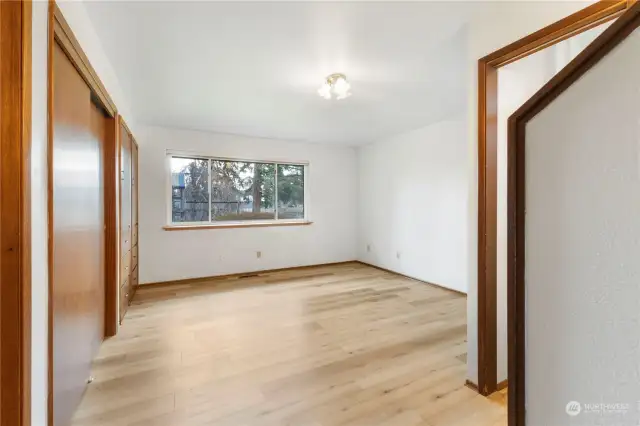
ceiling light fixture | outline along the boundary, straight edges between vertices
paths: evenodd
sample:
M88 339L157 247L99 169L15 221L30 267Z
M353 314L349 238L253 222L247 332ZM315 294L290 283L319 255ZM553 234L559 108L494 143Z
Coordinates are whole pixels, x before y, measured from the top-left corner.
M331 99L333 95L339 100L347 98L351 95L350 90L350 85L347 80L345 74L335 73L328 76L325 81L322 85L318 90L318 94L322 97L326 99Z

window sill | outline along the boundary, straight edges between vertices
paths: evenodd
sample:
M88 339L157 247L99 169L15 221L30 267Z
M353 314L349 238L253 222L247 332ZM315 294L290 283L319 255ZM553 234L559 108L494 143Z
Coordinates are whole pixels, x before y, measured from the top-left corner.
M302 221L288 222L284 221L282 222L269 222L237 223L218 224L174 225L167 225L162 227L166 231L182 231L197 230L218 229L241 228L270 227L297 226L306 226L314 223L310 221Z

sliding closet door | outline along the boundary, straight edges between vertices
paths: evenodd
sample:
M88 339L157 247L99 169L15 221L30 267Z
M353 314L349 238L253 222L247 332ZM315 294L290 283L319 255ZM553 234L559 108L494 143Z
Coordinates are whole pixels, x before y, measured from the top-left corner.
M54 42L53 63L53 122L51 199L53 219L51 224L53 269L51 282L53 359L52 371L53 379L53 417L55 426L68 425L80 401L90 375L91 362L104 336L104 198L103 194L104 182L102 166L106 120L99 108L92 103L90 89L59 46Z
M132 294L131 271L132 273L132 208L131 200L132 188L132 142L131 137L126 127L122 125L120 130L121 146L121 196L120 200L121 204L121 258L120 262L121 266L120 277L120 318L121 322L126 313Z
M138 179L138 147L135 141L132 144L132 192L131 196L132 224L132 261L131 259L132 264L131 268L132 272L131 279L132 292L135 294L138 284L138 228L138 194L139 190Z

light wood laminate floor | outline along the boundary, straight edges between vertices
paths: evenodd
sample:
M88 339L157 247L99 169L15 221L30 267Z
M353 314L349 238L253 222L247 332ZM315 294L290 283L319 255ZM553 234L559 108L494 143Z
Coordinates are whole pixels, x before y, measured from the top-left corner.
M105 342L94 365L94 380L75 416L73 426L243 426L334 426L343 425L506 426L506 408L465 388L466 298L453 292L356 263L263 274L259 276L139 289L117 337Z

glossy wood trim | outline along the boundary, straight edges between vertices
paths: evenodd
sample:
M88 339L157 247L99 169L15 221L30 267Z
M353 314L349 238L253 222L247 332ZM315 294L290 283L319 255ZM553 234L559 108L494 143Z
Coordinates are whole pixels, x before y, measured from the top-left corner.
M497 390L497 285L496 281L497 237L497 126L498 68L536 52L620 16L629 6L628 0L602 0L488 55L478 60L478 255L477 283L478 287L478 383L480 391L483 395L489 395Z
M410 276L391 270L384 268L365 262L359 260L354 262L370 267L389 273L403 277L409 279L433 286L452 293L466 297L467 297L467 293L466 293L446 287L442 285L427 281L426 281Z
M105 208L105 286L106 293L105 302L105 337L111 337L116 335L119 322L118 310L119 268L118 259L119 255L118 214L119 207L118 202L118 163L117 118L108 118L105 152L105 159L104 176L105 188L104 192L105 198L104 204Z
M478 290L478 308L477 312L478 330L478 385L482 395L489 395L494 392L497 379L497 214L497 104L498 70L480 61L479 66L479 77L483 83L479 88L479 113L483 118L478 124L479 137L478 158L479 163L478 176L478 270L477 274Z
M31 213L30 178L32 94L31 90L32 46L32 2L28 0L10 2L0 2L0 50L2 57L0 64L0 271L0 376L0 425L31 426Z
M132 139L133 139L133 134L130 129L126 122L122 116L120 116L120 123L123 128L124 126L124 128Z
M635 3L613 24L511 116L508 123L508 297L509 337L509 383L508 388L509 426L525 426L526 376L525 364L526 360L525 297L526 286L525 275L525 239L526 183L525 168L526 124L640 26L640 3Z
M591 28L621 15L628 8L628 0L601 0L581 10L537 31L485 56L480 60L495 68L501 67L538 51L542 48L551 46L569 37L574 36Z
M286 271L301 270L320 267L331 266L342 266L361 264L361 262L354 260L348 261L309 265L302 266L252 271L248 272L213 276L191 278L176 280L157 282L139 284L142 287L159 287L166 286L183 285L201 282L205 281L218 280L239 279L264 274Z
M508 380L503 380L497 384L497 391L499 391L503 390L508 387Z
M262 223L249 223L243 224L236 223L232 224L210 225L169 225L163 226L163 230L168 231L185 231L204 230L219 229L242 228L274 227L303 226L313 225L313 221L304 221L300 222L284 222Z
M479 392L479 389L477 385L469 380L466 380L465 382L465 386L470 389L476 392Z
M53 1L49 6L53 5L53 18L54 34L55 38L58 42L91 89L96 94L111 117L115 117L117 112L115 104L111 98L81 47L78 41L59 8Z

